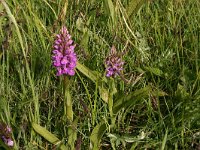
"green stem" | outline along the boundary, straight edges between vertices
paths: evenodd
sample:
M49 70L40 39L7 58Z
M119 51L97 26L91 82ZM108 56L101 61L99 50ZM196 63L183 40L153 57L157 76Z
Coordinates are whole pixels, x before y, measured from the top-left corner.
M112 92L109 96L108 103L109 109L111 120L111 125L114 126L115 122L115 120L113 116L113 97Z
M115 87L115 84L114 79L111 79L109 83L109 91L110 89L109 93L108 104L111 120L111 126L114 127L115 125L115 118L113 114L113 96L117 91Z
M70 93L70 88L69 90L70 86L70 81L67 76L64 76L64 115L67 116L67 119L70 119L68 120L73 121L73 114L72 105L72 101Z

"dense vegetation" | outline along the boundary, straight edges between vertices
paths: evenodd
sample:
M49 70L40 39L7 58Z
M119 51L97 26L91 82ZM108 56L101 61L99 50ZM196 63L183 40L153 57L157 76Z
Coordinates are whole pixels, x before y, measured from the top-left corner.
M0 40L1 44L0 55L0 122L1 136L6 125L12 127L12 132L8 135L14 142L14 146L9 147L1 137L0 146L6 149L78 149L130 149L134 150L149 149L187 149L200 150L200 31L200 0L194 0L92 0L7 0L0 0ZM62 26L66 26L76 46L75 50L78 60L75 76L56 76L56 69L52 65L52 53L55 36L59 33ZM124 62L122 72L114 77L106 77L106 59L110 53L112 45L116 48L116 54Z

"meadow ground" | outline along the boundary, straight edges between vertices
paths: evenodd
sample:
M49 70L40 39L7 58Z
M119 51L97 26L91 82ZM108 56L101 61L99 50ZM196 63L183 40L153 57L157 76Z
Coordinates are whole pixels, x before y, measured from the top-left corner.
M200 0L91 0L0 0L0 39L1 44L0 59L0 149L25 149L29 150L46 149L86 149L115 149L134 150L151 149L200 150L200 8ZM52 66L52 53L55 36L59 33L62 26L66 26L76 47L74 51L77 55L78 61L74 76L56 76L56 68ZM124 62L123 69L114 77L106 77L106 59L110 61L120 59ZM116 49L117 54L109 55L113 45ZM5 139L13 141L9 146ZM12 127L12 131L8 131L8 127Z

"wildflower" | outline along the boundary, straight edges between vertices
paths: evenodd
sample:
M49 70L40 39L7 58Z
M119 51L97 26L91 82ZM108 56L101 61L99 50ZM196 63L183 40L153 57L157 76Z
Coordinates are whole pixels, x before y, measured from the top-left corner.
M108 77L112 77L110 76L115 77L117 75L119 75L121 70L123 70L123 65L124 63L120 57L117 53L115 48L116 47L112 46L111 51L109 55L106 59L106 76Z
M8 134L10 134L12 131L12 129L7 125L5 129L5 133Z
M4 136L1 137L1 138L6 145L10 147L13 147L14 143L14 142L11 138Z
M1 122L0 125L0 137L1 139L7 146L12 147L14 145L14 141L12 140L11 135L12 130L9 126L4 123Z
M76 53L75 55L74 49L76 45L73 45L73 39L72 41L71 36L69 33L66 27L64 26L63 26L60 31L60 34L57 34L56 38L54 42L54 47L52 59L53 61L53 66L56 67L57 71L57 74L55 75L59 76L64 74L72 76L75 74L75 69L77 60Z

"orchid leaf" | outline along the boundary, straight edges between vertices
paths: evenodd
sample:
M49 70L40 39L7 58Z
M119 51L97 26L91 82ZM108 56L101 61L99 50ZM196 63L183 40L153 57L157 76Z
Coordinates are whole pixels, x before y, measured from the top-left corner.
M91 149L94 150L99 150L100 146L100 142L102 137L106 130L106 126L105 122L102 122L97 125L95 127L92 132L90 137L91 145Z
M77 118L73 121L72 126L68 127L68 146L72 149L74 149L74 145L76 140L77 140L77 134L76 127L77 129L78 118Z
M42 127L39 125L35 123L32 123L32 126L34 130L44 138L51 143L55 145L57 145L61 144L60 146L60 149L63 150L68 150L68 148L64 145L60 143L62 142L53 134L47 130L43 127Z
M114 102L113 108L113 112L116 113L122 109L123 108L125 108L126 110L126 108L131 106L135 104L142 99L147 97L149 94L151 90L151 87L147 86L148 87L145 87L141 89L137 90L133 92L128 95L125 95L121 97Z
M77 69L87 77L90 79L95 83L99 81L100 81L100 76L99 74L101 73L95 72L91 70L85 66L78 62L77 63ZM105 101L107 104L108 100L108 95L109 93L107 89L105 88L103 87L105 86L98 86L100 96L104 102Z
M149 67L145 67L146 70L153 74L157 76L162 76L163 74L162 70L158 69L160 68Z
M89 36L89 31L87 30L86 29L85 33L84 33L80 44L83 49L83 50L87 57L89 56L90 58L90 54L88 50Z
M95 72L91 70L85 66L78 62L77 63L77 69L87 77L90 79L94 82L96 82L98 79L98 75L99 77L98 73Z
M109 94L108 90L104 88L99 86L99 92L100 96L104 102L108 103Z

